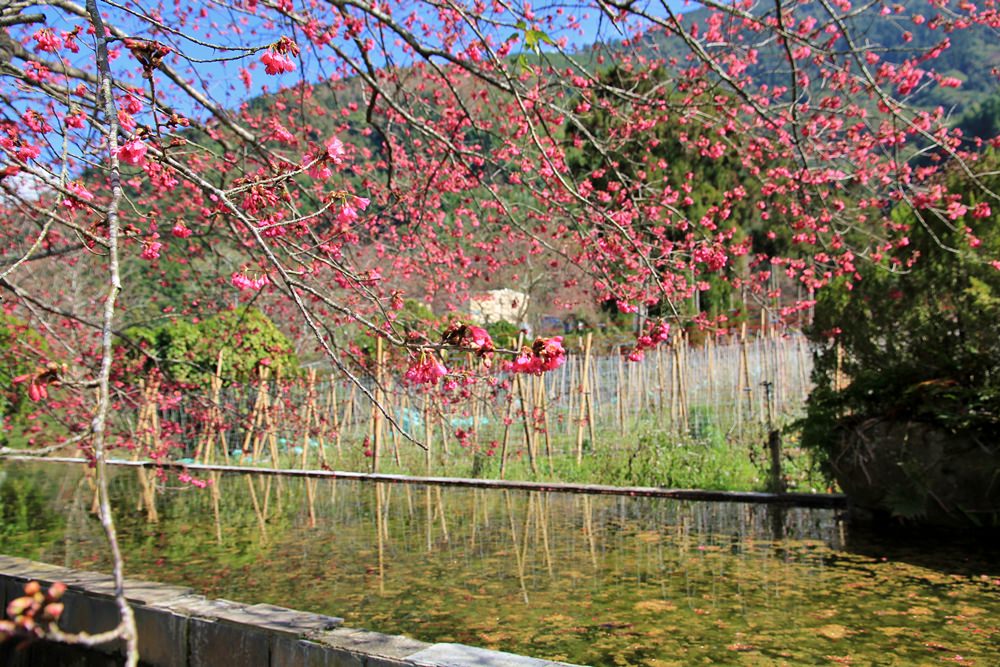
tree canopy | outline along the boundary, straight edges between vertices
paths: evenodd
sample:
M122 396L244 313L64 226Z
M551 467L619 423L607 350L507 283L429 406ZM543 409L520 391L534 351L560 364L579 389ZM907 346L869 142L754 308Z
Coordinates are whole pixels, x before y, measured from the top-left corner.
M996 249L964 217L1000 205L979 155L997 136L968 137L953 127L952 114L968 102L949 93L994 84L955 72L960 63L991 65L964 52L972 44L995 44L1000 19L995 2L910 1L708 2L690 15L662 2L575 1L541 5L518 1L225 0L210 5L18 0L0 6L0 229L3 308L45 338L57 365L34 374L28 399L45 403L49 387L60 386L60 415L99 467L119 433L111 410L135 388L117 379L116 347L138 344L129 333L203 321L224 308L252 304L276 323L298 348L362 384L349 360L358 327L383 340L421 381L556 368L565 352L558 338L530 340L522 350L499 350L486 331L454 316L444 332L397 319L408 298L432 304L437 315L459 313L469 293L485 284L542 285L552 308L611 301L624 313L657 308L666 320L683 322L697 315L681 306L696 293L737 288L785 318L811 306L821 289L857 284L876 266L887 274L925 271L912 249L918 230L950 229L932 241L960 252L969 267L993 272ZM637 348L668 340L665 321L638 332ZM781 302L772 276L780 273L797 296ZM697 316L700 327L726 326L720 317ZM106 492L102 510L113 543Z

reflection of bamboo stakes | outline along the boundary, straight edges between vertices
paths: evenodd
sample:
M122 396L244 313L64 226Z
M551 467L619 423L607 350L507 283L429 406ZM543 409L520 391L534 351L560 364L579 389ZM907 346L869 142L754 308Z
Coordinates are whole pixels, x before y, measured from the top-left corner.
M441 487L435 487L438 511L440 518L442 533L444 542L448 542L450 541L444 505L443 506L443 501Z
M596 552L596 542L593 528L592 511L592 504L590 496L584 495L583 500L584 524L584 531L588 540L589 551L594 571L596 572L598 568Z
M245 477L250 493L253 506L262 540L266 540L267 537L266 524L265 518L258 499L255 486L252 478L249 475Z
M384 595L384 526L382 488L382 483L375 483L376 506L375 511L377 542L378 577L380 594Z
M305 484L308 504L309 525L312 529L316 527L315 497L314 490L314 485L317 481L313 479L307 478L304 480Z
M481 502L480 504L483 510L482 515L482 523L484 529L489 530L491 522L489 517L491 517L489 503L485 502ZM485 499L490 494L484 490L479 490L480 496Z
M217 471L210 471L211 493L217 544L221 546L223 541L222 538L222 532L220 510L221 491L220 487L221 479L221 474Z
M265 492L262 513L265 520L268 519L273 476L267 476L265 487Z
M476 520L479 495L476 488L471 489L472 501L471 518L472 516L469 550L474 551L475 550L477 535L477 522Z
M428 485L425 489L425 512L426 518L425 522L426 542L426 547L429 554L433 550L433 520L432 489Z
M509 524L515 555L519 581L523 599L525 604L530 604L525 578L524 564L519 545L520 542L517 536L517 530L509 490L505 489L503 491L506 505L508 512Z
M407 502L407 506L408 516L411 521L414 515L414 510L411 485L406 484L404 487Z
M528 494L525 506L522 533L521 560L526 570L527 569L529 546L529 537L531 533L531 526L534 515L533 508L535 498L535 494Z
M393 492L396 487L393 485L383 485L383 533L386 543L390 540L388 529L388 522L391 504L391 499Z
M542 492L539 496L536 506L536 510L538 515L537 522L541 535L546 565L550 579L554 577L553 565L549 543L548 534L548 522L547 517L549 508L548 497L547 493Z
M579 417L577 429L576 450L576 461L578 466L582 465L584 420L589 418L591 429L593 428L592 410L589 414L587 408L590 402L590 376L591 358L592 332L588 332L585 339L583 366L579 391ZM595 445L592 432L590 445L593 450Z

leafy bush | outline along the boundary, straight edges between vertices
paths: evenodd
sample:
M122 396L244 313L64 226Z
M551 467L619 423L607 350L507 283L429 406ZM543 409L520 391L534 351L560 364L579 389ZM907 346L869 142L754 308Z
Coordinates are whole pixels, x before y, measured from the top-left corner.
M15 384L12 379L34 371L48 352L47 342L24 321L14 316L0 313L0 417L18 418L32 411L32 404L27 400L26 384Z
M132 371L148 371L155 367L175 381L187 384L206 384L215 372L220 352L224 355L220 374L224 383L244 382L253 378L262 364L285 377L298 373L299 364L291 342L266 315L253 308L241 308L236 310L223 312L197 323L178 319L154 329L134 327L124 332L135 346L123 349L134 362Z
M907 206L899 205L892 213L893 222L910 226L909 243L897 268L884 263L858 264L862 278L850 289L843 283L823 293L816 306L814 323L808 335L816 347L814 378L816 387L810 396L803 434L804 443L830 454L837 452L841 427L871 419L902 423L920 423L947 433L971 437L995 447L1000 435L1000 336L996 335L1000 312L1000 272L989 260L1000 256L1000 228L995 202L990 212L981 187L967 182L962 202L952 202L947 211L923 211L920 220ZM957 168L947 174L949 188L963 187L964 173ZM996 173L981 184L996 193L1000 187L1000 176ZM994 153L983 158L996 166L1000 161Z

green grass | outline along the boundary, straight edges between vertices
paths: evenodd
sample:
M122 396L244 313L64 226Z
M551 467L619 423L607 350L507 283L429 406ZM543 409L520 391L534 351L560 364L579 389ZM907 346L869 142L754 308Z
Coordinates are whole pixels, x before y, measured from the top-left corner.
M512 429L503 478L510 480L743 491L767 491L769 459L766 449L767 430L756 422L725 433L709 421L699 421L697 428L679 434L659 426L650 418L623 433L616 429L603 429L595 433L595 444L585 439L581 464L576 463L575 438L564 434L551 434L550 439L551 454L546 454L543 434L536 434L536 473L532 470L522 428ZM502 441L502 429L486 425L479 430L478 444L463 448L451 437L446 454L439 431L432 445L432 462L428 472L424 450L400 437L398 461L392 441L386 443L380 455L379 472L393 474L424 475L500 479L500 448L488 456L486 444L493 440ZM797 435L786 433L783 472L789 491L823 492L828 489L809 453L797 448ZM334 469L357 471L371 470L371 459L363 455L360 436L349 440L345 436L340 457L330 444L326 449L327 464ZM281 456L282 467L301 467L300 455ZM311 452L309 467L316 467L317 455Z

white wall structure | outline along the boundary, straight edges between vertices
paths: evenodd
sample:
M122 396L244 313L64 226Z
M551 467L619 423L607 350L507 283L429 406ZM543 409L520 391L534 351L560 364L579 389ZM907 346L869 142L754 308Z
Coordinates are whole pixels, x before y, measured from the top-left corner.
M529 298L528 294L505 288L474 294L469 299L469 314L473 321L479 324L487 324L500 321L505 321L514 324L520 323L526 311Z

